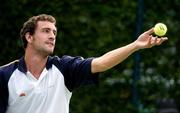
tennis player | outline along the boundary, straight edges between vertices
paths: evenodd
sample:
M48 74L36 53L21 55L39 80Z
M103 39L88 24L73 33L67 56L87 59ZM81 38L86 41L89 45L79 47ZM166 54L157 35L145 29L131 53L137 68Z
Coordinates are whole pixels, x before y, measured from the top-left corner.
M24 24L20 32L20 36L23 41L25 53L20 59L0 67L0 113L69 113L69 104L72 93L75 89L83 85L92 84L96 84L98 80L98 73L105 71L124 61L127 57L139 49L150 48L156 45L160 45L169 38L165 37L157 38L152 36L153 28L143 33L133 42L127 45L108 52L101 56L96 58L90 57L92 58L75 57L65 55L61 57L57 56L52 56L55 46L57 31L55 18L53 16L45 14L39 14L41 15L34 16L28 19Z

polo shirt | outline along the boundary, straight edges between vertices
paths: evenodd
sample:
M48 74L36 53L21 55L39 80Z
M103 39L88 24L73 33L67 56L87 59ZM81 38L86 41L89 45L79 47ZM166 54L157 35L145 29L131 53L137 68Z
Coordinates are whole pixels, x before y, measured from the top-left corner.
M81 57L77 57L65 56L61 57L55 56L49 56L47 61L46 66L42 72L39 79L34 78L34 76L27 70L25 62L23 57L7 65L0 67L0 113L69 113L69 104L72 93L73 90L83 85L92 84L96 84L98 79L97 75L93 75L91 72L91 63L93 58L84 59Z

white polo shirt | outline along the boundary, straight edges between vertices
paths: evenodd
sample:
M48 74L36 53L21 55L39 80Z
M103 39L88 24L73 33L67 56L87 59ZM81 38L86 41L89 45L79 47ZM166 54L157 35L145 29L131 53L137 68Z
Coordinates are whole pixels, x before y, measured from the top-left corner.
M97 83L97 75L92 75L91 70L91 64L92 58L87 59L83 59L80 57L76 57L64 56L61 58L54 56L53 57L49 57L46 66L40 76L38 80L27 70L23 57L18 61L12 63L6 66L0 67L0 113L69 113L69 104L73 89L80 87L81 85L92 84Z

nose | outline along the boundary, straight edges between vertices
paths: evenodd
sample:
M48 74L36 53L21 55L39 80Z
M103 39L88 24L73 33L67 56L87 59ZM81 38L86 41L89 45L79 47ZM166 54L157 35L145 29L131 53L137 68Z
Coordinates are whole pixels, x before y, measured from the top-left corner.
M50 39L52 41L54 41L56 36L55 35L52 31L50 34L49 40Z
M53 37L49 37L50 42L51 41L54 41L56 39Z

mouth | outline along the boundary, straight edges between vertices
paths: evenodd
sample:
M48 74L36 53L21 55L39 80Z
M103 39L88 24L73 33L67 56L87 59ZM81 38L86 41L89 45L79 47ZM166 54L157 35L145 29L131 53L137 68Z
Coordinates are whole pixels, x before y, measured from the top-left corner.
M53 46L56 45L52 42L44 42L48 45Z

